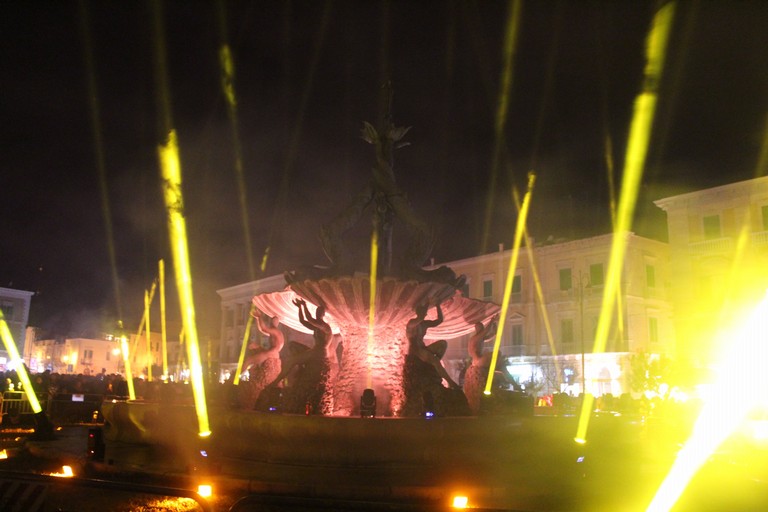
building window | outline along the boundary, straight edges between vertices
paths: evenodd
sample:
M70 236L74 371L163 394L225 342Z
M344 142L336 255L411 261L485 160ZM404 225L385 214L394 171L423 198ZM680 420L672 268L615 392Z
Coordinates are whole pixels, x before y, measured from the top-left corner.
M703 216L704 238L708 240L712 239L721 238L721 231L720 216L718 215Z
M589 269L590 271L590 280L589 285L595 287L599 287L604 285L604 280L603 267L602 263L598 263L594 264L591 264Z
M646 283L649 288L656 288L655 268L653 265L646 265Z
M561 319L560 325L561 333L561 342L565 344L574 342L573 334L573 320L569 318L570 319Z
M559 275L560 291L567 291L572 289L572 272L571 268L564 268L559 270Z
M13 320L14 304L9 302L5 302L0 305L0 309L2 312L3 317L7 320Z
M768 205L763 205L761 209L762 213L762 222L763 230L768 230Z
M492 298L493 294L493 281L490 279L485 279L483 282L483 298L488 299Z
M516 275L513 279L511 294L520 294L522 290L522 278L520 275Z
M511 326L512 342L512 346L523 346L523 328L522 324L514 324Z
M659 339L658 332L658 319L654 317L649 317L649 341L652 343L658 343Z

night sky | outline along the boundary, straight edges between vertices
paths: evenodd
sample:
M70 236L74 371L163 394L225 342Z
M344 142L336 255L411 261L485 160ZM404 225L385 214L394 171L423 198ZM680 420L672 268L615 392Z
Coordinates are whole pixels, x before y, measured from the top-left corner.
M374 150L359 137L363 121L378 122L381 84L392 81L394 124L412 127L405 139L411 144L395 153L395 173L414 210L437 230L434 260L442 262L481 254L484 206L488 200L505 29L511 3L496 1L284 1L223 2L166 1L162 10L171 110L180 145L195 294L201 333L216 336L219 325L218 289L250 281L250 273L235 171L235 147L241 148L252 255L257 267L268 246L267 277L301 265L327 264L318 239L320 226L334 218L369 181ZM2 1L0 21L0 187L3 229L0 239L0 286L35 291L30 322L54 334L85 335L112 327L120 309L129 332L138 327L145 291L156 275L158 259L165 258L172 277L156 150L163 138L157 101L155 15L150 2ZM511 243L516 215L510 190L523 187L529 169L538 173L529 226L534 239L585 237L610 231L605 141L609 134L619 176L634 97L641 89L646 36L657 1L523 2L488 247ZM681 2L676 12L635 228L638 234L666 239L665 216L652 203L653 199L750 178L767 170L758 166L768 116L768 1ZM221 85L218 51L226 40L234 57L239 141L235 141ZM107 225L112 230L117 267L111 268ZM100 186L98 139L101 143L106 197ZM169 317L177 318L173 287L169 285ZM88 97L91 77L97 94ZM118 277L118 302L113 277Z

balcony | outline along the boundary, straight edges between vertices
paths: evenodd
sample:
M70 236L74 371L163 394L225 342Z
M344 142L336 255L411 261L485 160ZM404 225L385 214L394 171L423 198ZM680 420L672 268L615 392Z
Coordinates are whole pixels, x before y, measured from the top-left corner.
M723 237L714 239L706 240L689 244L689 253L693 256L699 256L715 254L723 254L731 252L733 249L733 240L729 237Z
M754 246L758 246L762 247L764 246L768 246L768 230L763 231L755 232L751 234L751 241Z

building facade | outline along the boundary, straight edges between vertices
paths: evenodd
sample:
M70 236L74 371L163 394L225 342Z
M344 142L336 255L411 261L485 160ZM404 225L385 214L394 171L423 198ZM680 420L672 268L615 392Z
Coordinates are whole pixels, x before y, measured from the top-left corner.
M666 212L670 247L670 271L674 277L671 288L671 296L674 304L677 336L680 354L700 366L707 366L715 356L716 338L746 311L752 308L768 289L768 176L674 196L655 201L656 205Z
M122 344L119 337L108 334L99 339L83 338L68 338L33 340L24 360L32 372L40 373L46 371L62 374L103 375L115 374L126 375L125 363L122 352ZM152 332L148 339L144 333L140 336L132 335L126 340L129 346L131 373L134 377L148 378L151 366L154 378L162 378L163 360L161 334ZM179 341L168 340L166 344L166 356L170 374L176 379L182 378L184 367Z
M501 334L499 353L508 372L521 383L528 382L544 393L563 391L575 395L585 390L596 395L628 393L628 358L631 353L641 352L674 356L675 342L672 307L668 295L668 244L626 232L625 237L627 249L607 345L602 353L593 353L596 330L604 299L603 294L613 234L521 248L511 284L511 292L504 330ZM458 274L464 274L467 279L463 293L471 298L502 304L512 252L499 247L499 252L447 263ZM467 338L450 341L445 359L455 373L466 358Z
M26 337L26 331L33 292L0 287L0 308L20 356L24 353L24 348ZM10 361L10 356L4 344L0 345L0 370L4 370Z

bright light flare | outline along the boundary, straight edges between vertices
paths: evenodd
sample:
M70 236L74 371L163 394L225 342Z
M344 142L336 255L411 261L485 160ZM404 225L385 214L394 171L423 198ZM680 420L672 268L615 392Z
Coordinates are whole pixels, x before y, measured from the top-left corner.
M657 99L657 90L661 77L668 39L672 26L675 4L672 2L662 7L656 14L647 40L645 74L642 92L636 98L625 157L623 176L610 254L603 293L601 310L595 335L593 353L604 353L608 339L620 285L627 242L627 234L631 228L651 134ZM585 392L576 437L585 439L594 400L594 396Z
M462 495L458 495L453 497L451 507L457 509L467 509L469 500L467 496Z
M165 202L168 215L169 237L171 244L177 289L180 303L193 391L193 395L198 421L198 428L201 433L210 431L205 394L202 366L200 357L192 285L181 182L181 169L175 129L171 130L165 145L160 146L158 150L162 173Z
M74 473L72 467L68 465L63 465L62 467L62 471L60 472L50 473L50 476L65 478L70 478L74 477Z
M198 486L197 493L204 498L208 498L212 497L213 493L212 489L212 485L208 484L201 484Z
M511 257L506 279L503 299L496 332L490 367L492 369L496 367L506 317L509 306L513 282L514 282L515 272L519 255L519 251L523 236L533 188L535 181L535 173L529 173L528 178L527 190L518 213L516 228ZM484 393L487 395L491 394L494 371L489 371Z
M665 511L672 508L693 476L719 446L742 425L750 412L768 402L768 378L763 367L768 357L768 293L742 326L724 337L724 354L716 382L712 387L712 393L706 400L689 439L679 453L666 478L662 483L647 510L652 511Z
M0 449L0 459L8 459L8 453L6 449L2 449L1 451Z

